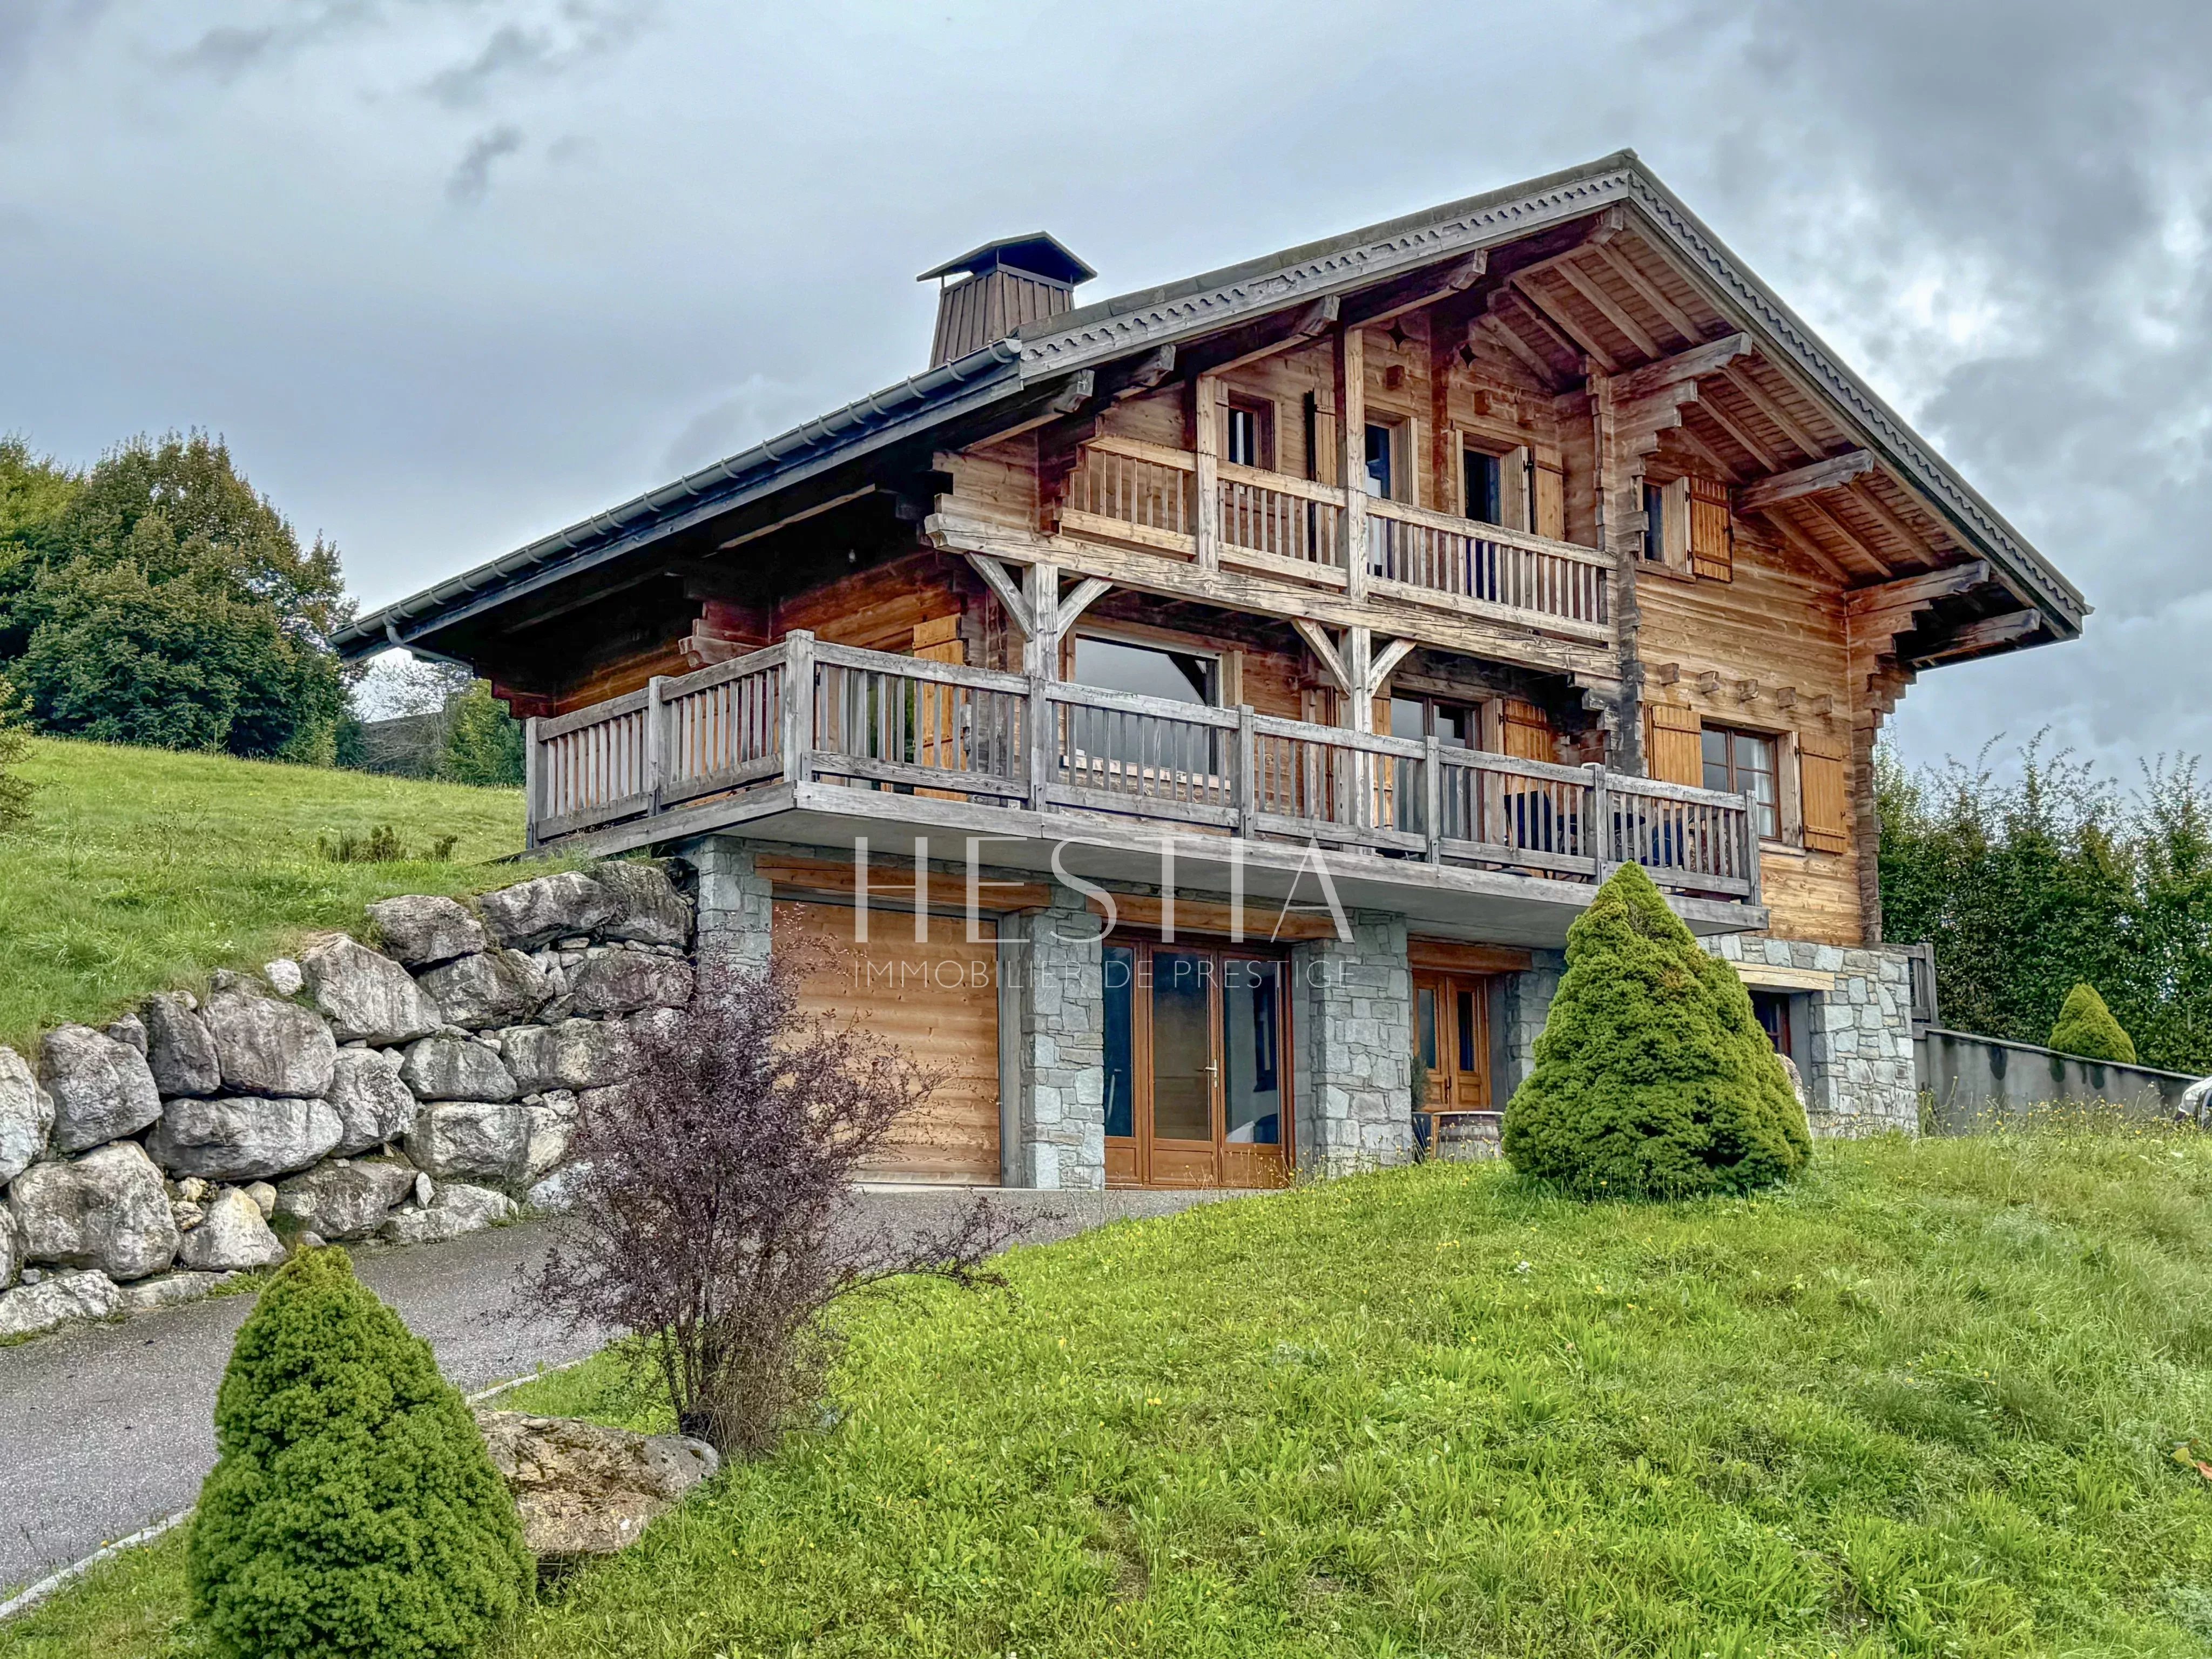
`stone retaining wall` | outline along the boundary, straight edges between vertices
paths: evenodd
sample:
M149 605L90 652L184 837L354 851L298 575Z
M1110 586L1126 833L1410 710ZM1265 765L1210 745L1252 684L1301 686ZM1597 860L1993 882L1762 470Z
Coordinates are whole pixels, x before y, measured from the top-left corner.
M622 862L532 879L464 903L434 896L394 897L368 907L365 939L327 933L257 975L218 972L204 996L164 992L102 1030L66 1024L45 1035L36 1064L0 1047L0 1338L191 1298L232 1273L279 1263L293 1243L376 1238L400 1243L453 1237L514 1214L518 1199L549 1200L575 1116L631 1073L634 1024L690 1000L694 903L659 866Z

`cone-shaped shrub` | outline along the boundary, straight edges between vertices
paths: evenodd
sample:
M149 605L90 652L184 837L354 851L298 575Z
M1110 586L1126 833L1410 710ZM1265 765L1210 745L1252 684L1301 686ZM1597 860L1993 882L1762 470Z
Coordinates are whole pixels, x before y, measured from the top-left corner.
M218 1462L205 1481L189 1540L187 1565L193 1614L226 1656L419 1659L466 1654L518 1607L533 1571L515 1510L463 1399L438 1373L430 1348L355 1277L342 1249L303 1250L276 1274L241 1328L216 1406Z
M2137 1063L2137 1052L2132 1041L2095 988L2086 982L2078 982L2066 997L2046 1046L2062 1053L2091 1060L2132 1065Z
M1508 1103L1503 1127L1504 1151L1516 1170L1556 1181L1587 1197L1682 1196L1751 1188L1789 1177L1811 1157L1805 1115L1733 969L1701 950L1639 866L1627 865L1613 875L1569 931L1565 971L1534 1048L1534 1066Z

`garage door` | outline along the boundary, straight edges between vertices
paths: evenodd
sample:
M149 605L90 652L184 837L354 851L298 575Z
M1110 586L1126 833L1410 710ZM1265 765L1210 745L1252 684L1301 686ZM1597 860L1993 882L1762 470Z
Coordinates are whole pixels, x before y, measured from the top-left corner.
M823 947L827 963L810 975L801 992L803 1011L860 1023L869 1030L896 1043L925 1066L948 1073L937 1092L895 1134L870 1174L876 1180L997 1183L1000 1175L995 923L981 922L982 942L969 943L963 921L935 919L928 942L913 940L911 915L872 908L869 941L853 940L854 911L847 907L802 901L777 901L773 913L776 943L806 941Z

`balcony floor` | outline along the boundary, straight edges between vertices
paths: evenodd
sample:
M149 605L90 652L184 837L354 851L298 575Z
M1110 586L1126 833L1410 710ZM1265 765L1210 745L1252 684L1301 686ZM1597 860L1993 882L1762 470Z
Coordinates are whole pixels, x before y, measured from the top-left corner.
M666 850L699 836L723 832L794 848L837 849L849 855L857 836L867 837L872 862L910 861L918 840L927 839L931 860L964 865L969 836L989 838L977 855L982 869L1049 874L1055 846L1065 873L1100 883L1156 886L1161 882L1164 826L1111 815L1060 810L1042 812L816 782L772 785L562 839L552 852L600 855L646 848ZM1314 861L1325 866L1344 908L1402 914L1425 934L1534 948L1558 948L1595 890L1590 883L1346 851L1316 850L1277 840L1237 840L1186 828L1174 832L1174 874L1177 891L1218 901L1233 891L1238 864L1253 936L1262 936L1287 898L1316 914L1327 908ZM1740 901L1669 893L1668 902L1694 933L1704 936L1763 929L1769 920L1765 908Z

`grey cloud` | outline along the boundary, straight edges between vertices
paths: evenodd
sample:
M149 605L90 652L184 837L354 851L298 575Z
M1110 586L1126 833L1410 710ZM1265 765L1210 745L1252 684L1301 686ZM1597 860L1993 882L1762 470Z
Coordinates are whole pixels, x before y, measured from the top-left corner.
M525 138L520 129L506 124L481 133L472 141L447 181L447 195L455 204L471 204L482 200L488 191L491 167L499 159L521 149Z
M423 89L433 100L453 110L480 106L504 82L550 77L600 62L636 38L658 12L658 0L607 0L606 3L587 3L586 0L565 0L553 21L532 28L508 22L496 28L474 58L441 71L431 78Z

